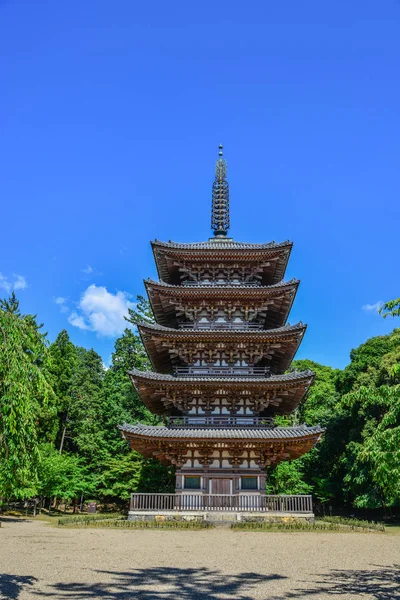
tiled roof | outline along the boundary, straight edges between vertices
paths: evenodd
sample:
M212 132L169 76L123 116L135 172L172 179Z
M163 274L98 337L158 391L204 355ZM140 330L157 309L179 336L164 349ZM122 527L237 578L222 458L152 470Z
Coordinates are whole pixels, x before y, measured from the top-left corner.
M138 328L154 330L156 332L162 332L181 335L186 333L188 337L193 337L194 334L211 332L217 335L224 334L244 336L251 337L257 335L264 336L272 336L299 331L307 327L302 322L292 325L288 324L274 329L251 329L247 330L237 329L226 329L220 328L216 329L211 326L208 328L205 327L189 329L177 329L163 326L156 323L150 323L142 321L138 323Z
M151 371L142 371L135 369L133 369L127 372L134 378L142 378L150 380L155 380L167 382L182 382L182 383L191 381L196 382L202 381L205 382L219 382L259 383L289 382L314 377L315 373L310 370L303 371L301 372L295 371L279 375L272 375L267 378L246 376L242 377L232 376L217 376L214 378L211 376L204 376L176 377L171 375L158 373Z
M304 425L292 427L261 428L251 427L242 429L234 428L193 428L177 427L149 426L138 423L135 425L125 424L118 429L126 433L151 438L164 438L209 439L269 439L291 439L319 435L323 433L324 429L319 426L308 427Z
M162 242L158 240L151 242L152 246L164 247L174 249L213 249L211 250L218 249L231 250L240 249L272 249L287 246L292 246L292 242L288 240L278 243L274 241L262 244L238 242L233 240L213 238L207 241L191 243L177 243L172 241L166 242Z
M195 291L210 290L210 289L218 291L219 293L227 289L234 290L248 290L252 292L257 291L273 290L285 287L289 287L296 284L299 285L299 280L295 278L288 281L281 281L275 284L267 286L254 286L234 284L219 285L217 286L211 283L209 284L202 284L198 286L191 286L189 287L173 285L160 281L156 281L150 278L144 280L146 285L162 287L173 290L191 292Z

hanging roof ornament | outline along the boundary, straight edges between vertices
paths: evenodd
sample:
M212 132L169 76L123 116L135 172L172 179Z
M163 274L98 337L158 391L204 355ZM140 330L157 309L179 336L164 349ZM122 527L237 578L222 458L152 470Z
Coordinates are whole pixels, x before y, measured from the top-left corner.
M214 236L219 237L226 237L230 225L229 206L229 185L226 180L227 168L227 164L223 157L223 146L219 145L219 157L216 163L215 179L212 188L212 204L211 227L214 231Z

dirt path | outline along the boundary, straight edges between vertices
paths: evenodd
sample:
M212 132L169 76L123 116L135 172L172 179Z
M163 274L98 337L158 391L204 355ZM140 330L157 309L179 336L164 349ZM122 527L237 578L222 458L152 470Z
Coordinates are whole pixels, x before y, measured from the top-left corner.
M0 529L0 599L29 600L40 598L80 600L88 599L117 600L186 600L198 599L275 600L307 598L322 600L335 598L392 600L400 599L400 535L353 533L290 533L236 532L226 529L196 531L80 529L57 529L39 521L6 521Z

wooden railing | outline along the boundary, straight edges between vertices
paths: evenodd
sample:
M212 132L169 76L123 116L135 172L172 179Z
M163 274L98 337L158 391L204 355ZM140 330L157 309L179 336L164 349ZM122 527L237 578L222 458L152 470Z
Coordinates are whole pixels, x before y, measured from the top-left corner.
M199 416L195 415L193 416L179 416L169 417L169 425L172 427L188 427L192 428L203 427L256 427L272 428L275 426L274 419L270 417L246 416L238 416L224 415L213 416L205 415Z
M207 494L195 493L167 494L157 493L153 494L139 493L131 493L130 511L139 511L225 511L264 512L289 513L312 513L312 495L263 495L255 493L251 494L241 493L232 495L224 494Z
M180 284L184 287L231 287L235 286L244 287L249 287L256 288L261 287L261 283L257 281L250 281L252 282L244 281L215 281L193 280L183 280Z
M239 366L187 366L183 367L176 367L174 370L174 376L186 376L190 375L195 376L224 376L228 375L241 376L255 376L266 377L270 375L270 371L269 367Z
M262 330L263 328L262 323L245 321L241 322L237 322L227 321L225 322L211 321L209 322L191 322L179 323L179 328L184 329L204 329L221 330L219 329L228 330Z

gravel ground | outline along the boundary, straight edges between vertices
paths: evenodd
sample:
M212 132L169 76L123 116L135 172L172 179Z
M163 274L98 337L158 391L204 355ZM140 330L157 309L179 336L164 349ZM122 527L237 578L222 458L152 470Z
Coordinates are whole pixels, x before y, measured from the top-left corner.
M199 531L175 530L58 529L40 521L5 520L0 529L0 599L29 600L40 598L80 600L84 599L119 600L176 600L199 599L274 600L306 598L325 599L339 598L392 600L400 598L400 535L357 533L311 533L307 532L281 533L231 531L225 528Z

